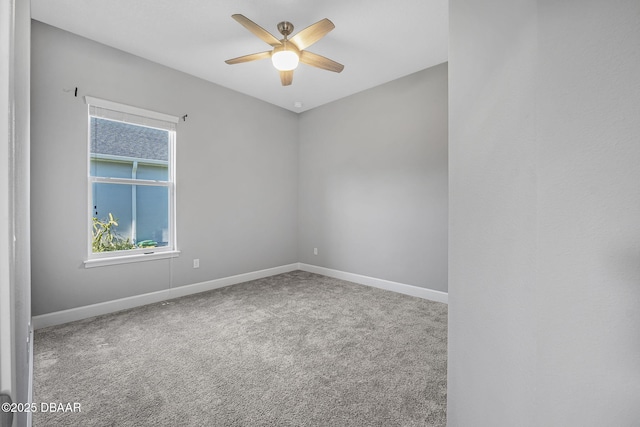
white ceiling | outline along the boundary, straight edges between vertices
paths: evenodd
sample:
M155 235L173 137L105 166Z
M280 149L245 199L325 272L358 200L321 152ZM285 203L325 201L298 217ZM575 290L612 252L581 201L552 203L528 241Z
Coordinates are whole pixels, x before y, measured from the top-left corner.
M37 20L246 94L295 112L301 112L441 63L448 60L448 0L154 0L31 0L33 18ZM302 64L295 71L292 86L282 87L277 72L268 59L243 64L227 65L224 60L244 55L269 50L269 46L230 17L236 13L242 14L281 39L275 25L284 19L295 24L294 33L324 18L329 18L337 27L308 50L344 64L346 69L340 74L318 69ZM301 108L293 106L297 102L303 103Z

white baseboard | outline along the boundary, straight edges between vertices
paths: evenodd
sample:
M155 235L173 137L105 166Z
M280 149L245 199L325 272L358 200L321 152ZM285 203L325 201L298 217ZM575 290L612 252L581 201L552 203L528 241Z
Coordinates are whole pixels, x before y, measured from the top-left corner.
M298 269L305 271L315 273L368 286L379 288L404 294L447 304L448 302L448 293L444 292L400 283L341 271L302 263L298 263Z
M156 303L170 299L207 291L288 272L296 270L301 270L349 281L360 284L392 291L412 296L448 304L448 293L390 281L302 263L295 263L286 265L237 275L189 285L181 286L160 291L74 308L32 317L32 326L34 330L75 321L145 305Z
M297 270L300 264L295 263L287 265L232 276L189 285L181 286L164 290L85 306L31 317L34 330L70 322L149 304L161 302L166 300L216 289L236 284Z

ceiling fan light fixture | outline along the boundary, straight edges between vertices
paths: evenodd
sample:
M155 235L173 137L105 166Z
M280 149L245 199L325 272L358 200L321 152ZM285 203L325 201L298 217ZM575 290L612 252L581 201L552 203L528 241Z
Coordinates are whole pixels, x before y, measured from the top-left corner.
M288 50L281 50L273 53L272 58L272 62L275 68L280 71L290 71L296 69L298 65L299 61L299 57L294 51Z
M235 64L264 59L271 57L273 65L279 72L282 87L292 85L294 71L300 62L318 68L338 73L342 71L344 66L332 60L308 51L306 48L312 45L336 27L329 19L325 18L307 27L296 34L289 40L289 35L293 34L294 26L289 21L278 22L277 28L284 38L280 40L251 20L240 14L233 14L232 18L274 49L270 51L260 52L226 60L226 64Z

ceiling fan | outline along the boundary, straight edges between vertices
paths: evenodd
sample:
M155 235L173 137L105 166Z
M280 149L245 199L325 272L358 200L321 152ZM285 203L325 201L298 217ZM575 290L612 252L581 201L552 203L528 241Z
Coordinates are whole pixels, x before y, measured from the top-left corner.
M299 32L289 40L288 36L293 32L294 26L290 22L284 21L277 25L278 30L284 37L281 41L251 20L240 14L233 14L233 18L259 38L274 48L272 50L243 56L224 61L228 64L235 64L257 60L271 58L274 66L279 71L281 82L283 86L291 85L293 78L293 73L299 62L319 68L339 73L344 69L343 65L320 55L305 50L335 28L334 24L326 18L313 24Z

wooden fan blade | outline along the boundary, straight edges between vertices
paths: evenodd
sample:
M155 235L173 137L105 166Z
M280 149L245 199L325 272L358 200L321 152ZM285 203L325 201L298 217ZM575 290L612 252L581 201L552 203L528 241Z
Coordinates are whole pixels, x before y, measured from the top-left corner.
M235 64L265 59L270 57L272 52L270 51L266 51L264 52L256 53L243 56L231 59L224 61L228 64Z
M274 36L251 20L240 14L235 14L231 16L234 19L262 40L273 47L280 46L281 42Z
M291 71L282 71L278 72L280 73L281 82L283 86L287 86L292 84L293 76L293 70L289 70Z
M310 46L319 40L336 27L330 20L326 18L317 22L302 30L289 40L296 45L300 51Z
M339 73L344 69L344 65L322 56L311 52L306 51L302 51L299 59L302 63L319 68Z

